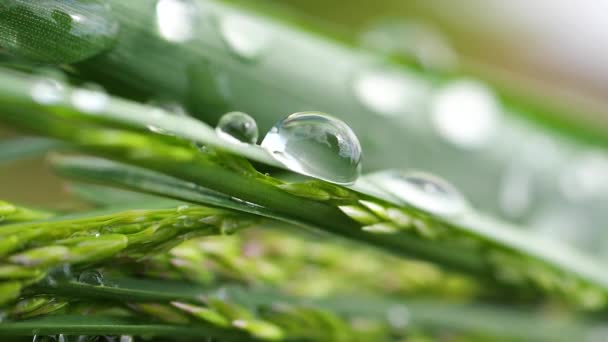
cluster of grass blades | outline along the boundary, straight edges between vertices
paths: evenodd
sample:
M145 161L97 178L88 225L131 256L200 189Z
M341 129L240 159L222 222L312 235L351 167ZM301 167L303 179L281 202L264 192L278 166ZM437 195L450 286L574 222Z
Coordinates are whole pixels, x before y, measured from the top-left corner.
M397 66L360 52L215 1L160 0L156 2L88 1L13 1L0 4L0 44L6 52L0 70L0 123L40 137L17 138L0 144L0 163L51 151L48 161L58 174L73 181L72 191L94 209L80 212L56 213L0 202L0 336L31 336L58 341L96 339L199 340L203 338L220 341L271 340L340 341L423 340L449 335L464 340L578 340L601 336L605 330L600 318L608 305L608 278L599 262L577 251L476 211L449 185L434 177L418 175L414 180L437 188L433 195L421 194L416 182L405 183L398 172L387 170L360 176L354 184L338 185L311 171L316 156L308 156L305 172L258 145L225 138L212 127L176 107L145 102L150 97L184 104L190 112L210 122L229 110L245 110L253 114L262 129L271 127L279 113L313 109L353 113L352 122L364 147L377 145L365 159L369 169L382 169L398 146L388 146L381 138L398 136L398 126L382 133L362 129L372 110L402 110L364 96L365 110L343 89L353 72L372 65L398 71ZM261 59L270 43L283 45L285 51ZM437 75L419 75L428 85L439 81ZM58 65L58 69L40 71L39 63ZM85 83L93 81L105 85L110 93ZM285 70L291 59L305 64ZM390 122L380 120L379 129L390 128ZM293 52L316 58L292 58ZM301 70L317 70L313 76Z

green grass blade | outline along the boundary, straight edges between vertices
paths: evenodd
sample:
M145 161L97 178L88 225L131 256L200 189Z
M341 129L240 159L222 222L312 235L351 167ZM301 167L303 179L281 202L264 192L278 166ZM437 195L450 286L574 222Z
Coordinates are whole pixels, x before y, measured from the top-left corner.
M387 314L393 310L407 311L409 320L408 326L431 329L446 329L456 332L477 333L486 336L514 339L552 341L569 341L583 339L594 331L600 331L604 327L599 323L569 318L556 319L542 316L541 314L505 308L471 304L440 303L429 300L365 297L332 297L320 299L299 299L268 288L245 288L237 286L222 286L220 291L216 288L205 288L163 280L144 280L124 278L107 278L108 283L112 286L94 286L75 282L61 283L54 287L40 288L41 292L62 295L70 294L79 298L118 300L128 298L132 301L170 302L176 300L198 302L203 298L221 293L224 297L241 305L257 307L265 306L273 302L280 302L286 304L311 306L352 317L364 317L385 323Z
M71 335L150 335L170 337L182 336L188 338L199 338L204 336L224 338L231 340L248 339L247 335L234 331L219 331L211 327L197 326L184 326L154 323L117 317L105 316L61 315L51 315L51 316L16 322L3 322L0 326L0 335L4 336L19 335L25 336L40 335L54 335L58 334Z

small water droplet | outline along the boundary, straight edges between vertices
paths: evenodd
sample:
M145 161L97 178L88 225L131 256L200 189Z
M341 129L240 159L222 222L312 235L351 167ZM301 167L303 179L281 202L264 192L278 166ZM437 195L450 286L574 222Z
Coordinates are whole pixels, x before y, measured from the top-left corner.
M54 268L49 271L47 277L43 280L46 284L52 287L58 286L60 282L65 281L70 281L74 279L74 276L72 272L70 264L64 264Z
M363 226L362 229L364 231L379 234L393 234L399 232L398 228L393 225L384 223L380 223L371 225L365 226Z
M366 108L378 114L391 116L422 112L430 91L430 85L421 78L409 73L385 68L383 69L374 69L363 72L357 75L353 84L353 90L356 97Z
M162 135L173 136L175 135L171 132L158 126L152 125L148 125L146 126L148 130L154 133L160 134Z
M274 157L288 168L293 171L330 182L340 184L352 184L360 175L362 153L360 143L351 128L342 121L326 114L318 112L302 112L290 115L276 124L265 136L261 146L269 151Z
M472 80L460 80L451 82L439 89L432 102L431 109L431 119L434 126L440 136L449 142L459 147L469 149L484 147L496 133L499 126L500 114L499 104L491 90L480 82Z
M564 197L570 201L577 202L594 199L605 198L608 193L608 182L605 177L608 172L608 156L602 151L593 150L585 153L578 157L567 166L563 170L558 180L561 192Z
M188 205L181 205L177 207L176 211L179 213L183 212L189 209L191 207Z
M71 99L72 104L79 110L86 113L98 113L103 111L106 107L109 100L109 96L101 86L94 84L87 84L81 88L77 89L72 92Z
M458 63L458 56L445 37L437 28L425 22L414 19L399 20L389 19L374 24L361 35L361 44L368 49L377 51L386 55L394 55L404 57L408 60L413 60L425 68L445 71L454 70Z
M102 275L99 271L95 270L84 270L79 276L78 280L79 282L91 285L98 286L103 286L104 284L104 280Z
M468 208L468 204L464 197L456 188L446 181L436 176L421 172L404 172L391 170L377 173L369 176L370 181L401 200L406 204L431 213L442 216L451 216L461 214Z
M229 14L222 17L219 22L219 29L224 41L234 54L246 61L254 61L265 51L270 42L271 37L269 28L255 18L248 16L237 14Z
M223 115L220 119L216 128L216 131L219 136L230 141L235 141L252 144L256 144L258 137L258 129L256 121L252 117L245 113L239 112L231 112Z
M199 11L195 3L189 0L159 0L156 4L156 22L158 31L161 36L168 41L178 43L189 41L194 37L194 30L199 17Z
M147 106L148 105L152 107L154 112L163 112L158 109L164 110L168 115L172 115L182 117L188 117L190 116L186 109L180 104L176 102L172 101L166 101L154 99L147 102Z
M45 105L49 105L58 103L64 98L65 94L65 90L63 84L54 79L48 78L43 78L34 82L34 83L30 91L30 94L35 102Z
M389 308L387 314L387 319L391 325L395 328L404 328L408 325L410 318L410 313L407 307L401 305L397 305Z
M243 329L247 327L248 325L248 321L240 319L232 321L232 325L235 327Z
M119 24L112 12L109 4L103 0L71 1L67 3L60 1L30 1L18 0L4 3L0 7L0 46L16 56L38 62L54 64L63 63L72 63L84 60L94 56L112 47L115 42L119 28Z

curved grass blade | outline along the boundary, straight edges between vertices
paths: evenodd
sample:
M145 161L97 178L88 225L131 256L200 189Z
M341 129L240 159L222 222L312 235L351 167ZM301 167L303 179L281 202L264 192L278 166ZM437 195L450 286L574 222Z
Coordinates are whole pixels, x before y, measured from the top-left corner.
M188 338L198 338L205 336L223 338L230 340L248 340L248 335L235 331L222 331L212 327L198 326L172 325L119 317L95 315L91 316L75 315L52 315L48 316L16 322L3 322L0 326L0 336L13 336L52 335L60 334L69 335L149 335L171 337L182 336Z
M541 314L505 308L472 304L439 303L431 300L364 297L351 298L331 297L320 299L309 299L295 298L269 288L245 288L238 286L223 286L219 288L206 288L163 280L147 280L124 278L108 278L109 286L94 286L75 282L61 283L54 287L40 288L43 292L61 295L71 294L80 298L118 300L128 298L132 301L168 302L176 300L198 302L205 298L220 295L228 300L247 307L266 307L274 303L310 306L315 307L349 317L367 318L386 323L387 313L399 311L408 316L407 327L427 328L433 330L440 329L458 332L476 333L499 338L551 341L569 341L582 339L606 328L602 323L569 318L547 318ZM404 329L405 326L396 328L396 330Z
M0 73L0 99L7 99L9 104L2 113L0 119L75 143L82 149L114 159L150 169L270 209L283 217L299 223L382 248L397 254L431 261L456 270L522 289L537 288L543 292L563 294L586 307L598 308L606 305L608 290L608 277L595 261L581 256L565 246L548 242L539 243L539 238L520 229L486 219L475 213L449 218L437 217L413 208L402 206L389 197L381 198L352 193L354 197L376 203L380 208L398 210L414 220L397 221L372 213L362 204L355 204L355 210L345 213L335 203L310 198L308 190L307 195L295 194L281 188L282 182L259 174L238 157L199 151L189 144L174 138L122 130L101 128L88 122L100 122L99 118L112 121L115 126L125 122L119 109L124 106L127 114L138 110L138 118L145 116L147 107L121 100L108 99L112 114L108 117L105 112L94 115L81 112L65 100L56 105L41 105L34 102L26 91L36 82L13 74ZM171 127L175 129L182 125L192 121L163 114L162 120L172 121ZM318 191L331 185L318 183L306 189ZM243 157L250 157L246 151L236 148L231 151ZM2 86L9 79L14 80L14 87ZM360 213L365 213L374 222L368 222ZM222 140L214 140L213 144L222 145ZM383 234L378 234L378 228L382 228ZM386 234L387 230L397 234Z

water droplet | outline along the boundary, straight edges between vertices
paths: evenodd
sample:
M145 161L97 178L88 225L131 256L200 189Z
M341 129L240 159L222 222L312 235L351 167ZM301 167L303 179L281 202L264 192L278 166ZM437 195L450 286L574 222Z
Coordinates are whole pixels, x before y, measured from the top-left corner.
M532 171L518 163L514 163L507 168L500 183L499 200L499 204L502 211L506 216L512 219L520 219L527 213L533 204L534 194L533 188L534 182Z
M250 115L240 112L231 112L223 115L220 119L216 128L216 131L219 136L227 140L253 144L257 143L258 135L258 129L256 121Z
M409 322L410 318L410 313L407 307L400 305L396 305L388 309L387 315L387 319L391 325L395 328L403 328L407 326Z
M364 231L379 234L393 234L399 232L398 228L393 225L385 223L378 223L373 225L363 226L362 229Z
M449 83L440 88L433 100L431 107L431 120L435 128L442 138L459 147L467 149L480 148L487 144L496 133L499 125L500 115L499 105L492 91L482 83L471 80L460 80Z
M72 104L79 110L86 113L100 113L105 109L109 100L109 96L101 86L94 84L88 84L72 92L71 99Z
M232 325L235 327L244 329L245 328L248 326L248 321L241 319L237 319L239 320L234 320L232 321Z
M427 98L430 90L430 85L422 79L412 74L395 70L385 69L375 69L366 71L357 75L354 81L353 89L356 97L366 108L378 114L390 116L417 113L423 110Z
M157 111L163 112L158 109L164 110L168 115L172 115L182 117L189 117L190 115L184 107L180 104L176 102L172 101L165 101L154 99L147 102L147 105L153 107L153 111Z
M49 105L58 103L63 99L65 95L65 91L64 87L61 83L56 80L49 78L43 78L34 82L34 83L30 91L30 94L35 102L45 105Z
M58 286L60 282L66 281L70 281L74 279L74 276L72 272L70 264L65 264L54 268L50 270L47 276L44 280L46 284L52 287Z
M175 135L171 132L165 129L158 126L152 125L147 125L147 129L152 132L155 133L168 136L173 136Z
M360 173L362 156L360 143L351 128L340 120L326 114L318 112L303 112L290 115L276 124L265 136L261 146L269 151L274 157L292 171L334 183L343 184L351 184L357 179Z
M454 187L446 181L438 177L422 172L404 172L392 170L382 172L368 176L370 180L386 191L392 194L404 202L403 203L434 214L442 216L451 216L461 214L468 208L468 204L463 195Z
M559 184L562 195L567 199L574 202L602 198L606 198L608 194L608 182L605 176L608 172L608 157L603 151L590 151L585 153L572 162L562 171L559 180Z
M91 285L98 286L103 286L104 284L103 276L102 275L99 271L95 270L84 270L79 276L78 280L79 282Z
M419 20L384 20L375 24L362 34L361 39L362 45L369 49L377 51L386 55L394 55L404 57L409 60L413 60L425 68L445 71L454 69L458 63L458 56L445 37L437 28Z
M199 15L199 11L195 3L189 0L159 0L156 4L156 21L159 34L168 41L178 43L185 42L194 38L194 29L198 20Z
M244 60L252 61L258 58L266 49L270 42L271 37L269 28L255 18L248 16L237 14L229 14L221 18L219 24L219 29L224 41L233 53Z
M68 3L61 1L19 1L4 2L0 9L0 46L16 56L32 60L38 62L56 64L61 63L72 63L84 60L94 56L112 47L115 41L119 28L118 22L112 13L109 4L102 0L72 1ZM39 29L44 26L44 30Z

